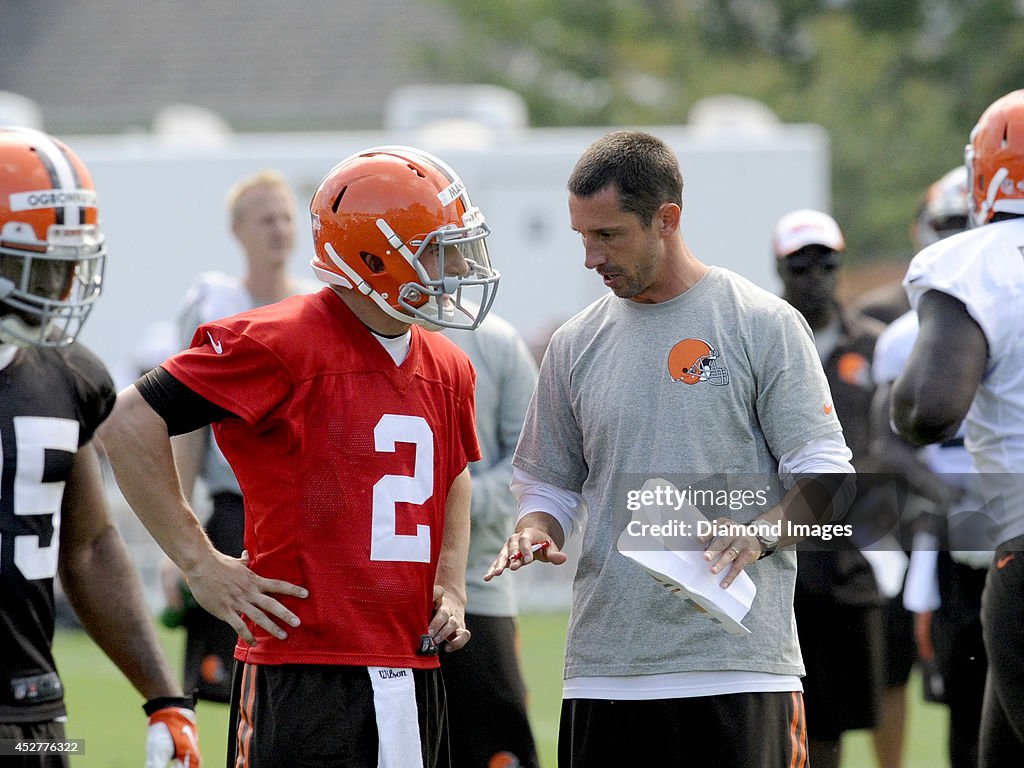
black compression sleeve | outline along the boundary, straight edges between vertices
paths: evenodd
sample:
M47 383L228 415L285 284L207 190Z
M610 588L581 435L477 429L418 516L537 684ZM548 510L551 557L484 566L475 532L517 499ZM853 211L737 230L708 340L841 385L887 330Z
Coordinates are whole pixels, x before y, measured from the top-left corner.
M205 399L183 384L160 366L150 371L135 382L136 387L144 399L165 422L170 436L184 434L234 415L233 413Z

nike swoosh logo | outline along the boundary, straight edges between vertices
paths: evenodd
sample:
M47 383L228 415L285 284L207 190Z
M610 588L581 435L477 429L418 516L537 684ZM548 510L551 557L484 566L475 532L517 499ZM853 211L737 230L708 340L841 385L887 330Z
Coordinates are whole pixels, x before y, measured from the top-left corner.
M214 350L218 355L222 354L223 350L222 343L212 337L212 333L208 332L208 337Z
M996 565L998 569L1002 569L1011 561L1015 558L1015 553L1011 553L1002 557L998 559Z

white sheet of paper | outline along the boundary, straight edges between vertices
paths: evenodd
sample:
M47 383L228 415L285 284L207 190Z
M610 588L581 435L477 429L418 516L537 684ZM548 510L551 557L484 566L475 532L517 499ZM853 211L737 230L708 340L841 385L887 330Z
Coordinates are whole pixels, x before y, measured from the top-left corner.
M749 634L750 630L741 622L749 611L756 594L756 585L745 572L741 572L728 589L722 589L720 585L728 570L712 574L709 563L703 559L703 548L695 539L689 547L677 537L670 544L663 538L649 535L644 537L646 549L636 549L637 539L624 530L617 542L619 552L635 562L660 583L690 602L694 607L731 634ZM633 515L633 520L650 524L676 520L690 524L695 531L697 521L708 519L693 505L682 505L679 509L651 506L640 507ZM673 486L667 480L658 478L646 481L643 490Z

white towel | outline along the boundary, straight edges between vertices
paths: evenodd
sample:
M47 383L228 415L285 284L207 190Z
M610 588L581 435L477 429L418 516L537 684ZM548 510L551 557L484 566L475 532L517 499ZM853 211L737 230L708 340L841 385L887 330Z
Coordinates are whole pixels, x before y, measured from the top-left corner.
M378 768L422 768L422 754L420 738L418 710L415 694L415 684L412 669L402 668L368 667L374 695L374 702L379 738Z

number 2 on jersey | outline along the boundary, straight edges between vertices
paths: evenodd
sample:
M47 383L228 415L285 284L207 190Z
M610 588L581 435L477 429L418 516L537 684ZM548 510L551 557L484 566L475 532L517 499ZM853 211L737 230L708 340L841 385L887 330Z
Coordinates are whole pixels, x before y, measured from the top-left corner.
M415 462L413 475L385 475L373 486L372 529L370 559L376 561L430 562L431 546L430 527L424 524L417 524L415 534L397 534L396 504L402 502L413 504L423 504L432 496L434 469L433 434L426 420L417 416L384 414L374 429L375 448L377 452L394 453L397 442L415 445Z

